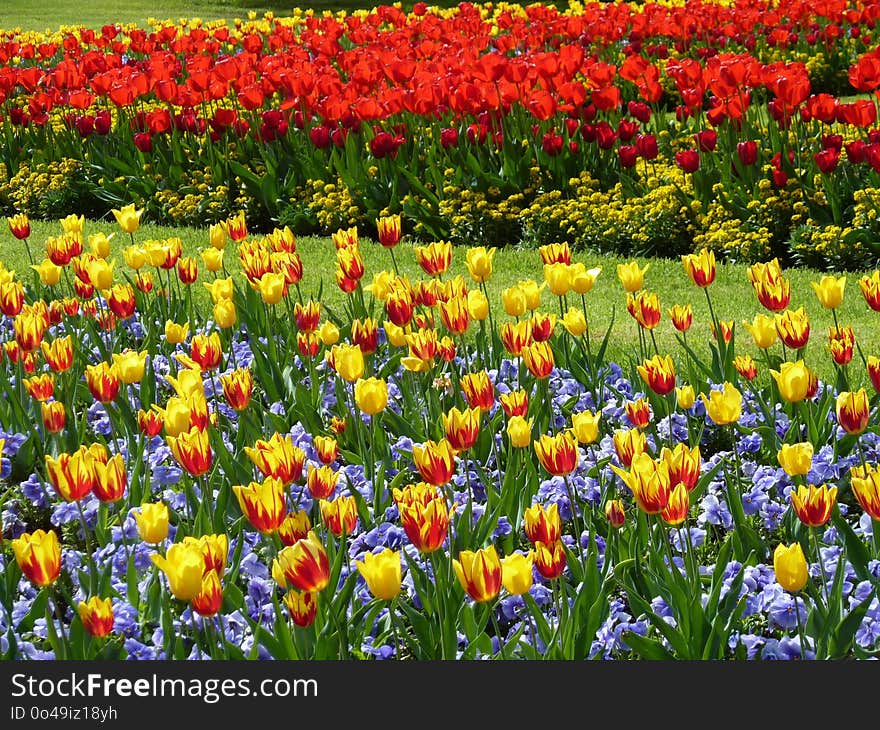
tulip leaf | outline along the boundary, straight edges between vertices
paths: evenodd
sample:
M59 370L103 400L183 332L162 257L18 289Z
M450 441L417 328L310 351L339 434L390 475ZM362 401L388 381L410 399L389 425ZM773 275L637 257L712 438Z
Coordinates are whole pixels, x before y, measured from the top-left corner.
M867 549L862 541L856 534L852 528L836 508L831 517L832 523L842 537L846 548L846 556L851 564L856 575L861 580L869 580L877 586L876 580L867 567L871 559Z
M849 653L856 634L877 592L876 587L862 602L848 613L838 624L830 637L829 654L831 659L843 658Z
M644 637L632 631L624 631L620 638L624 642L640 656L644 659L653 660L668 660L675 659L675 656L671 653L657 640Z
M26 633L32 629L35 621L38 617L42 617L46 613L50 588L42 588L34 599L28 611L18 623L16 628L19 635Z

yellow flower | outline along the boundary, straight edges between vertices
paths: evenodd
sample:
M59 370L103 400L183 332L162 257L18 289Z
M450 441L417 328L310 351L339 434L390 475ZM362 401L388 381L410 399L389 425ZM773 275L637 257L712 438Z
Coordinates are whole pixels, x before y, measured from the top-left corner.
M517 552L502 558L502 583L505 589L512 595L521 595L529 591L533 583L533 569L534 559L533 554L530 550L527 556Z
M572 423L574 433L580 443L585 444L593 443L597 440L599 431L598 426L601 413L594 414L588 410L572 415Z
M723 391L712 390L708 399L704 393L700 396L712 421L718 425L725 425L737 422L741 416L742 406L742 395L738 389L729 382L724 382Z
M569 270L572 290L578 294L583 295L590 292L594 286L599 274L601 273L602 268L598 267L587 270L583 263L578 262L571 265Z
M135 512L134 517L141 539L148 544L159 544L167 538L169 525L169 514L167 506L163 503L146 503L140 506L140 512Z
M223 249L209 248L200 252L201 257L205 264L207 271L214 273L222 269L223 261Z
M366 582L368 588L373 596L380 600L392 600L397 597L401 589L401 560L398 552L386 548L378 554L365 553L363 561L356 561L356 566L359 572Z
M336 371L342 378L348 382L354 382L361 378L364 372L364 360L361 348L357 345L352 345L343 344L339 345L334 345L331 351L332 362Z
M91 284L98 290L104 290L108 289L112 286L114 261L109 263L102 259L95 259L90 262L87 268L88 273Z
M644 284L644 276L651 264L647 264L641 269L636 261L624 264L618 264L617 269L617 275L626 292L635 292L641 289Z
M387 386L384 380L371 377L370 378L357 380L355 387L355 399L358 406L362 412L372 416L382 412L387 407L388 397L388 393Z
M132 234L137 231L140 225L140 219L145 209L136 210L134 204L130 204L120 209L112 209L111 211L116 219L121 229L125 233Z
M774 370L770 371L778 386L781 395L787 402L798 402L805 399L810 388L811 375L803 360L795 362L782 362L779 371Z
M209 229L209 242L212 247L217 250L223 250L227 243L227 236L224 224L212 224Z
M166 341L172 345L176 345L185 341L189 331L189 322L180 325L170 320L166 320L164 332Z
M783 444L777 455L778 462L785 472L790 476L800 475L803 476L807 474L811 467L814 450L812 443L808 442L802 442L793 444Z
M510 316L515 317L519 317L523 315L527 308L527 301L526 296L522 289L518 286L513 286L502 290L502 300L505 312Z
M533 311L539 307L541 303L541 294L547 282L544 282L539 285L533 280L520 281L517 285L524 295L526 300L526 306L528 310Z
M95 257L105 259L110 255L110 242L116 234L105 235L102 231L94 234L89 235L88 240L91 251Z
M563 325L572 336L577 337L583 335L586 330L587 324L583 311L579 308L575 307L570 307L562 319Z
M218 327L223 329L227 329L233 326L237 320L237 312L233 299L221 299L215 303L213 310L213 318Z
M322 342L326 346L331 346L338 342L340 334L337 326L333 323L329 321L325 321L318 330L318 334Z
M777 342L778 335L774 318L758 313L751 323L743 321L744 328L752 335L756 346L760 349L767 349Z
M467 305L469 314L472 319L476 321L483 321L487 318L489 310L489 303L485 294L479 290L469 290L467 297Z
M467 249L466 263L470 276L475 283L483 283L489 280L493 272L493 258L496 250L494 247L487 249L481 246Z
M205 282L204 285L211 295L213 303L216 304L223 299L232 299L234 292L234 285L232 277L228 277L223 279L216 279L211 282Z
M677 403L679 408L683 410L688 410L694 405L695 399L695 391L691 385L685 385L676 388Z
M172 594L181 601L189 601L198 596L201 591L205 565L204 556L199 548L191 544L175 543L168 550L165 557L154 553L150 556L153 563L165 573Z
M286 281L284 275L279 273L268 272L261 277L258 283L259 289L263 302L269 305L274 305L280 302L286 294Z
M819 282L811 282L811 285L821 305L827 309L835 309L841 305L843 299L846 280L845 276L838 278L831 276L823 276Z
M146 251L142 247L136 246L128 246L123 251L123 255L127 265L136 271L143 267L146 263L147 259Z
M118 376L123 383L127 384L131 384L140 382L144 375L147 354L146 350L139 353L131 350L127 350L122 353L112 353L112 359Z
M46 259L38 265L34 265L30 267L38 273L41 283L45 286L56 286L60 280L62 268L55 265L50 259Z
M803 589L806 584L808 577L807 563L800 544L796 542L786 547L782 544L778 545L774 552L774 570L777 582L788 592L796 593Z
M568 265L563 263L555 263L551 264L545 264L543 268L544 278L551 292L555 295L560 297L566 295L571 289L571 277Z
M533 419L526 420L523 416L514 416L509 419L506 430L512 445L516 448L524 448L529 446L532 440L531 435Z

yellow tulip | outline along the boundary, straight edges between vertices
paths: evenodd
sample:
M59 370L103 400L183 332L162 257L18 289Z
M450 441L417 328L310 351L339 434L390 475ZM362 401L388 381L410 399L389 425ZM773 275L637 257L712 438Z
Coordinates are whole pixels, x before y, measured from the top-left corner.
M355 401L362 412L367 414L373 416L384 411L387 406L388 398L388 393L387 386L384 380L373 377L357 380L355 387Z
M770 371L777 384L782 398L789 402L798 402L805 399L810 388L811 375L803 360L795 362L782 362L779 371L774 370Z
M742 395L738 389L729 382L725 382L722 391L712 390L708 398L704 394L700 396L712 421L718 425L725 425L737 422L741 416L742 408Z
M512 595L521 595L529 591L533 583L533 567L534 561L533 554L531 550L527 556L520 553L514 553L502 559L502 585Z
M377 599L389 601L397 597L401 589L401 560L398 552L386 548L378 554L366 553L363 560L355 563L358 571L364 579L371 594Z
M130 204L120 209L112 209L111 211L116 219L121 229L125 233L132 234L137 231L140 225L140 219L145 209L136 210L134 204Z
M165 573L172 594L181 601L189 601L198 596L202 588L202 580L205 570L205 559L200 549L192 544L175 543L168 550L165 557L154 553L150 556L153 563Z
M811 285L822 307L829 309L835 309L841 305L843 299L846 280L845 276L839 278L832 276L823 276L819 282L811 282Z
M466 264L470 275L475 283L483 283L489 280L493 272L493 258L496 251L495 247L487 249L481 246L467 249Z
M812 443L808 442L791 444L783 444L777 455L778 462L785 472L790 476L794 476L798 475L803 476L807 474L811 468L814 451Z
M646 264L644 268L640 268L637 262L633 261L625 264L618 264L617 269L617 275L626 292L635 292L641 289L644 284L644 276L648 269L650 264Z
M782 544L778 545L774 552L774 570L777 582L788 592L796 593L803 589L808 579L808 566L800 543L796 542L786 547Z

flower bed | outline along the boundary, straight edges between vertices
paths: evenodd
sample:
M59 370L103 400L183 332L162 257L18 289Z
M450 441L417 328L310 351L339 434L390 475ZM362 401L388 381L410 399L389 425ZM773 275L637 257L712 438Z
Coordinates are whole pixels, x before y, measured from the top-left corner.
M83 219L68 217L32 276L0 272L0 390L2 540L0 594L0 653L5 658L630 658L811 658L876 656L880 567L877 396L849 384L865 373L880 388L880 361L862 354L844 322L832 329L829 347L837 382L819 382L802 352L812 334L806 309L789 310L790 283L776 260L748 270L760 311L746 328L760 354L760 366L738 342L723 303L712 299L716 260L709 249L683 259L682 280L710 304L712 358L699 358L687 343L693 312L685 300L668 312L680 345L673 354L657 351L654 334L662 316L647 266L621 265L617 271L630 315L625 321L593 322L589 299L597 277L610 274L572 262L568 245L547 245L534 254L536 277L487 298L494 250L468 248L465 271L451 267L452 244L437 241L414 249L424 277L415 281L396 275L400 220L379 220L379 244L361 243L354 228L335 233L336 283L346 294L344 311L329 312L316 292L304 291L295 236L288 228L253 237L241 215L207 232L206 277L180 252L179 239L138 239L141 210L116 209L128 266L115 268L111 241L95 236L87 253ZM607 362L606 344L622 327L639 330L639 346L628 363ZM815 283L816 305L835 313L845 295L846 278L825 277ZM363 249L369 245L387 248L387 267L364 286ZM869 308L880 312L880 273L857 282ZM192 305L192 286L208 287L214 307L204 314ZM14 235L27 243L30 224L23 216L9 221ZM237 255L245 275L225 276L224 255ZM773 374L765 386L756 376L759 367Z
M132 200L155 221L194 225L217 223L244 208L254 229L288 225L296 232L330 231L354 225L368 231L379 216L404 212L413 233L422 239L499 245L561 242L629 255L675 255L707 247L726 257L751 262L772 258L819 267L863 268L875 262L880 159L874 92L880 83L876 47L878 3L713 2L689 1L664 4L572 4L566 12L542 5L472 5L442 11L419 2L410 14L391 6L339 15L298 10L290 16L238 22L155 22L148 28L118 25L7 37L0 44L0 94L4 148L0 203L6 212L55 217L74 212L100 216Z

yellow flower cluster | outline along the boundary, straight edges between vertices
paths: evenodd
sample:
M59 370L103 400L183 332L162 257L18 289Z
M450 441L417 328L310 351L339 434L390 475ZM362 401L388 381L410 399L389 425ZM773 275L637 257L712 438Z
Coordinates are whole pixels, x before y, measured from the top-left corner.
M321 229L329 231L361 224L364 220L364 215L347 187L338 177L335 183L328 183L320 180L310 181L312 192L306 203L307 207L318 222ZM293 203L298 202L292 198Z
M81 169L83 163L73 159L65 158L57 161L38 163L32 166L23 164L15 174L9 177L5 165L0 172L0 201L4 201L15 210L29 215L55 217L67 213L65 202L66 196L71 193L74 181Z
M233 209L241 209L250 199L240 196L231 202L229 186L221 184L215 185L210 168L183 173L179 186L173 187L164 187L155 191L154 198L165 213L178 225L200 225L209 221L216 222L228 216Z

